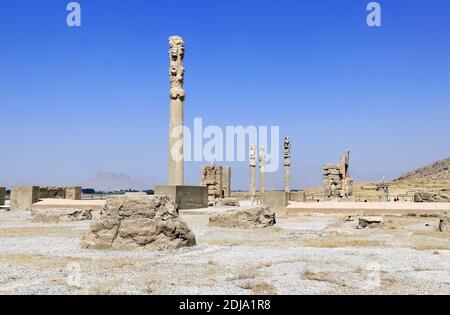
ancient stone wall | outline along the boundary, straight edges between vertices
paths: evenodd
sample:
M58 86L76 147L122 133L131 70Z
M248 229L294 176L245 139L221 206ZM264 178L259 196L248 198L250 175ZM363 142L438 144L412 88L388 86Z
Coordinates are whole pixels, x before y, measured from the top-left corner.
M349 150L342 156L340 164L325 164L323 168L323 174L324 194L326 199L335 198L342 198L349 197L353 195L353 180L349 174Z
M65 190L65 199L76 200L81 200L82 198L82 188L80 187L66 187Z
M40 187L39 192L39 198L42 199L65 199L66 194L66 190L65 187L50 187L44 186L46 187Z
M208 196L216 198L221 198L223 195L223 168L214 163L209 166L202 167L202 173L201 186L206 186L208 189Z
M82 191L82 187L40 187L39 192L39 198L42 199L64 199L77 200L81 200Z
M209 166L202 167L201 181L200 185L208 188L208 196L215 198L227 198L231 197L231 167L227 167L219 166L214 163Z

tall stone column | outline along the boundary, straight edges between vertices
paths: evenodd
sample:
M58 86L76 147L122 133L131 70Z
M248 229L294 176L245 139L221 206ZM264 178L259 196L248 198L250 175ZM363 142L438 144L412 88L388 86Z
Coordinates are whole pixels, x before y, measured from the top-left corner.
M291 192L291 176L290 172L291 162L291 143L289 137L286 137L284 141L284 176L285 192Z
M265 168L266 164L265 155L265 148L261 146L260 145L259 152L259 161L260 175L259 179L260 189L259 188L261 194L265 192Z
M250 148L250 156L249 160L250 168L250 196L252 197L252 201L256 195L256 145L251 145Z
M185 70L183 64L185 49L185 45L183 39L178 36L171 36L169 39L170 48L169 52L170 58L170 114L169 141L168 186L180 186L184 185L184 163L183 148L184 134L183 130L184 126L184 108L185 92L183 88L184 84L184 74Z

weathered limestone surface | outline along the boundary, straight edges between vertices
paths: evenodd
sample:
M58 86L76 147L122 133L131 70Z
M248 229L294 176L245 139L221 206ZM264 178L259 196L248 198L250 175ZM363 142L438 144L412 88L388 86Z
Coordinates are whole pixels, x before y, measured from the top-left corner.
M224 198L230 198L231 196L231 178L232 174L231 167L222 167L222 186L224 193Z
M289 138L290 137L286 137L284 141L284 180L285 192L290 192L291 190L291 142Z
M0 206L5 205L5 201L6 189L5 187L0 187Z
M235 207L239 206L239 201L235 198L219 198L221 199L217 199L215 203L215 206L220 207Z
M382 227L384 224L384 219L381 217L360 217L359 219L359 223L357 227L358 229L373 228Z
M439 225L439 231L444 232L449 232L450 230L450 217L448 213L445 213L441 215Z
M41 186L39 189L39 198L44 199L65 199L66 195L66 192L65 187L55 187Z
M184 185L184 161L183 144L184 134L183 130L184 124L184 101L186 96L184 89L184 75L185 71L183 63L185 51L185 45L183 39L178 36L171 36L169 39L170 51L169 49L170 63L170 120L169 133L169 164L168 162L169 171L168 186L180 186Z
M241 229L256 228L267 227L272 226L276 224L276 215L270 211L268 207L258 206L254 207L240 208L236 210L227 211L227 212L218 214L210 217L209 222L210 226L228 228L243 228Z
M76 200L81 200L82 198L82 187L66 187L66 192L65 199Z
M353 180L350 176L349 171L349 156L350 152L348 150L341 158L341 162L338 164L325 164L323 168L323 176L324 194L326 199L333 198L347 198L353 196Z
M77 200L81 200L82 194L82 188L80 187L53 187L41 186L39 190L39 198L42 199L64 199Z
M284 191L268 191L262 194L261 195L261 203L265 206L266 206L275 211L279 214L283 213L288 205L289 201L289 194L291 194Z
M414 192L414 202L450 202L450 194L442 192L443 193L437 193L420 190Z
M128 196L146 196L149 195L145 192L126 192L125 195Z
M305 192L301 191L297 192L293 192L289 193L289 198L288 196L289 201L300 202L305 202L306 200L306 196Z
M39 223L54 223L69 222L78 221L93 220L93 210L79 209L45 209L47 210L32 211L32 222Z
M91 224L91 231L82 239L81 247L87 249L134 249L138 248L156 250L167 250L196 245L195 236L188 226L180 219L177 207L174 198L167 196L115 196L107 199L105 207L102 213L102 217Z
M219 166L214 163L213 162L210 166L206 166L202 167L202 171L201 186L204 186L208 188L208 196L215 198L220 198L224 195L223 186L223 167Z
M156 186L155 189L155 195L164 196L170 196L174 197L179 210L207 208L209 204L207 187L197 186Z
M217 200L221 198L229 198L231 195L231 167L225 167L216 165L216 163L213 163L209 166L202 166L201 182L201 186L207 187L208 191L209 206L214 206Z
M11 192L10 211L32 211L32 204L39 201L39 186L17 186L12 188Z

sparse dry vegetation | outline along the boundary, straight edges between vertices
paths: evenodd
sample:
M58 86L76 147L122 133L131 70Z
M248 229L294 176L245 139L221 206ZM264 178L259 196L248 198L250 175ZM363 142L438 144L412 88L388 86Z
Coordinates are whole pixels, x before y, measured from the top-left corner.
M300 244L306 247L329 248L335 248L356 247L360 248L361 247L385 247L385 242L375 240L363 239L353 236L334 236L328 237L319 237L300 240Z

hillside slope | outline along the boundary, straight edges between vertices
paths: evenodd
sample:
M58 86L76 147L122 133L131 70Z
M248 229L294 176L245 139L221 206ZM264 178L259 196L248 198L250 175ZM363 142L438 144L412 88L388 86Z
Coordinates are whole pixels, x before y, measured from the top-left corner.
M439 161L405 174L394 181L417 180L450 180L450 158L449 158Z
M450 158L441 160L403 175L390 183L390 191L403 192L412 189L421 189L436 193L443 192L450 192Z

